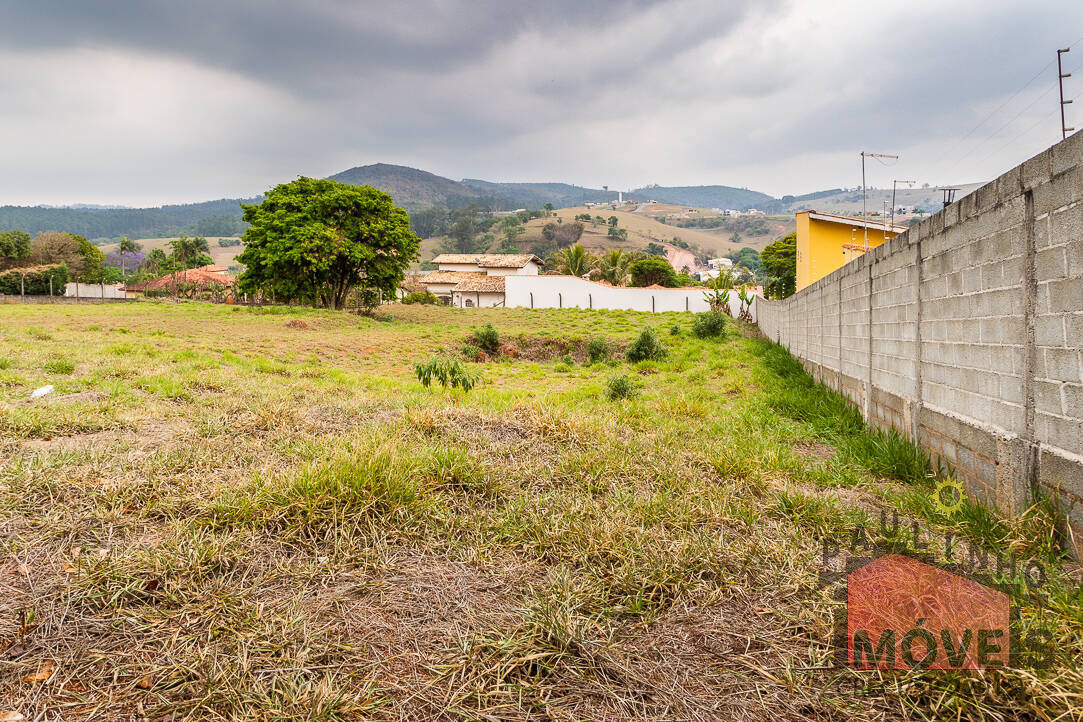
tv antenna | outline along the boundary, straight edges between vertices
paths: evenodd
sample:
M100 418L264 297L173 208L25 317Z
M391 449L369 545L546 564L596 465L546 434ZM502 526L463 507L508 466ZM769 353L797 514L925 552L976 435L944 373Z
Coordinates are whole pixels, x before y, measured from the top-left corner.
M1062 125L1062 140L1066 138L1069 132L1075 129L1066 126L1065 110L1065 106L1073 102L1073 99L1064 100L1063 79L1071 77L1071 73L1065 74L1062 68L1062 55L1069 52L1071 48L1057 49L1058 76L1060 95L1060 110Z
M864 241L864 245L868 246L868 231L867 200L867 193L865 163L865 158L890 159L898 160L899 156L897 155L862 152L860 153L862 162L862 218L865 225Z
M891 207L891 225L894 225L894 220L896 196L896 189L897 183L905 183L912 187L917 182L910 180L899 180L893 179Z

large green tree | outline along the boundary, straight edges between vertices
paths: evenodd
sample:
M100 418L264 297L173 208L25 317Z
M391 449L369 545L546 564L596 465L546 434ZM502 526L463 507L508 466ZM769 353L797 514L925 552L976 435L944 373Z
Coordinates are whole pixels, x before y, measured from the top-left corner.
M790 234L768 245L760 254L760 259L763 269L770 277L765 286L765 292L769 298L779 299L794 295L796 288L796 234Z
M274 292L277 299L316 302L341 310L351 289L360 288L368 299L378 291L391 298L404 279L406 267L418 257L420 241L411 230L408 213L395 205L391 196L370 186L354 186L332 181L302 177L271 189L260 204L243 205L244 219L250 226L244 236L245 249L237 259L247 267L239 279L239 289L245 292Z

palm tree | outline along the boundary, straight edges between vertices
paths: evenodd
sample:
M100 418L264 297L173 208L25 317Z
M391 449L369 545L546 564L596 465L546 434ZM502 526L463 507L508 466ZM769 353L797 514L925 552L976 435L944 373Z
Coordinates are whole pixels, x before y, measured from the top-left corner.
M621 249L610 249L597 258L595 265L601 279L614 285L623 285L629 273L629 268L634 259L633 255Z
M177 259L181 261L181 268L189 268L191 263L202 254L209 254L210 250L207 240L202 237L191 237L183 236L168 243L173 250L173 256Z
M552 257L554 266L561 274L579 277L585 276L594 265L596 259L580 244L576 244L556 252Z

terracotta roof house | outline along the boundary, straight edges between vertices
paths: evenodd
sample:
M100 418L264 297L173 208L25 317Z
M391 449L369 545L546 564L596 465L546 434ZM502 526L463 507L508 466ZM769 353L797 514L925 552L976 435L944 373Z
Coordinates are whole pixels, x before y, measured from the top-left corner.
M236 278L222 271L207 271L205 267L180 271L136 284L126 285L126 291L152 295L161 293L191 298L196 296L208 294L216 296L232 295L232 290L236 285ZM221 268L212 266L209 268Z
M505 290L504 276L513 275L537 275L545 263L542 259L532 254L441 254L433 258L439 269L420 278L419 282L424 285L445 304L460 307L480 307L503 306Z

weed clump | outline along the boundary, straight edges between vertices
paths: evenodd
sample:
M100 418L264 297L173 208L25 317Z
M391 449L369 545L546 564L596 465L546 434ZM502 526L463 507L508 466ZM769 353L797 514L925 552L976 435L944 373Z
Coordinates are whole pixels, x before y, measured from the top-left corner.
M48 360L44 365L44 369L51 373L64 375L68 375L73 373L75 369L75 363L67 358L58 357Z
M588 341L587 348L587 354L591 363L597 363L608 359L611 352L611 348L608 340L603 337L595 336Z
M712 310L696 314L692 327L692 332L695 337L704 339L708 338L721 340L725 337L727 326L727 316L722 311Z
M632 378L624 374L610 377L607 382L607 397L611 400L617 400L635 397L638 393L635 383Z
M468 371L456 360L437 357L433 357L426 362L415 365L415 373L418 379L425 387L429 387L435 379L444 388L460 388L465 392L469 391L480 381L480 374Z
M491 354L497 351L501 345L499 333L490 323L474 331L473 338L475 344L483 350Z
M646 360L662 360L668 355L668 349L662 344L655 331L651 328L645 328L637 338L628 348L626 352L626 358L633 363Z

